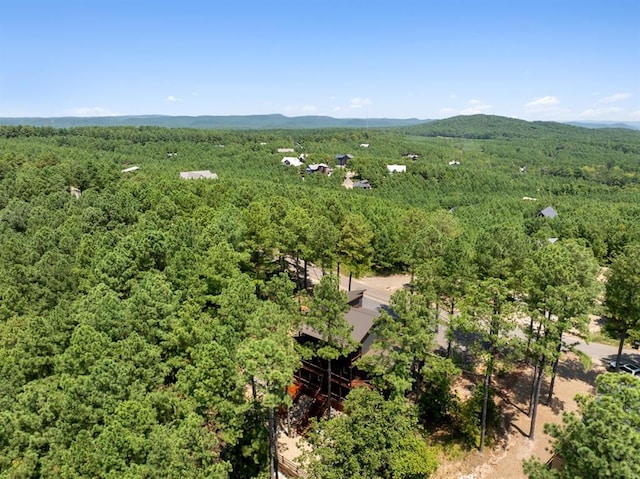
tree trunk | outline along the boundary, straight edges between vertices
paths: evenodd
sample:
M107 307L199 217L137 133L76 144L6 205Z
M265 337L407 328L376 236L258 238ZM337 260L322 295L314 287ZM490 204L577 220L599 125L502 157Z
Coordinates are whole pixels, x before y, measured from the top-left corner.
M352 277L352 273L351 270L349 274L348 291L351 291Z
M296 255L296 269L295 267L296 275L296 288L299 292L300 288L300 274L299 261L299 257L300 256Z
M618 350L616 358L616 362L615 371L618 372L619 370L620 361L623 349L625 338L626 340L626 330L624 330L620 332L620 339L618 347Z
M488 406L489 390L491 381L491 377L493 366L493 355L489 361L485 374L484 383L484 390L482 411L481 422L481 434L479 450L481 452L483 452L486 434L487 412Z
M552 372L547 400L547 405L551 405L557 369L558 364L561 350L562 342L562 332L557 346L556 353L556 357L553 365Z
M331 420L331 402L332 404L331 395L331 360L329 359L327 360L328 364L327 391L328 401L327 418Z
M531 342L533 334L534 323L533 314L530 319L529 332L529 334L527 343L526 352L528 355L529 351Z
M424 361L419 360L416 356L415 358L414 356L412 364L412 377L414 378L413 387L416 398L420 396L420 393L422 389L423 381L423 377L421 371L424 364Z
M278 479L278 466L277 443L277 425L275 412L275 408L269 408L269 418L268 422L269 428L269 440L270 462L270 477L273 479Z
M454 305L452 304L450 309L448 313L448 319L447 317L448 322L447 327L448 328L447 335L448 335L447 346L446 358L448 359L451 357L452 349L453 337L453 333L448 332L451 328L451 319L454 315L455 309ZM439 315L439 311L437 314Z
M534 396L533 401L531 417L531 423L529 435L529 439L533 441L535 438L535 426L539 401L540 391L543 377L545 361L545 357L543 356L539 366L538 372L536 380L536 384Z
M306 258L304 261L304 290L306 291L308 287L308 266Z
M258 401L257 400L257 394L255 381L255 377L253 376L251 376L251 381L250 379L252 393L252 397L254 402Z
M536 380L538 372L538 363L537 360L534 364L534 368L533 377L531 385L529 404L527 415L529 417L531 417L532 410L534 399L535 394Z
M340 263L338 260L337 265L337 275L339 279L340 277Z

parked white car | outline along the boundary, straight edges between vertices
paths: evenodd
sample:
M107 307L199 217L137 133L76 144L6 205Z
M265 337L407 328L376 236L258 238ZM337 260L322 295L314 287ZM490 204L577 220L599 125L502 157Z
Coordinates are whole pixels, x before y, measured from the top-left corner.
M630 361L626 361L622 360L620 363L619 370L621 372L626 372L636 377L640 377L640 365ZM616 360L610 362L609 367L612 371L616 369Z

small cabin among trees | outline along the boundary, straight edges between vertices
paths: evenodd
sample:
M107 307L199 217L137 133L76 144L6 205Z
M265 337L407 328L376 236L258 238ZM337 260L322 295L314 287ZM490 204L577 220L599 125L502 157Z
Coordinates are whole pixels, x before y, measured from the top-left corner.
M345 315L345 319L352 327L351 337L358 345L357 349L346 356L342 356L332 362L331 379L331 406L338 409L349 392L356 387L370 384L367 375L355 366L355 362L370 350L374 338L370 333L375 318L379 315L378 311L362 307L364 290L355 290L347 293L347 299L350 309ZM302 366L294 375L295 385L290 391L293 397L294 401L300 398L308 402L307 396L313 398L316 404L308 406L309 415L324 413L329 404L326 394L328 377L326 360L316 356L308 359L303 359ZM303 327L299 332L296 339L301 344L315 348L322 340L319 334L309 327Z
M308 173L315 173L317 172L325 174L331 174L332 171L330 167L325 163L319 163L315 164L311 164L307 166L306 171Z
M365 179L361 180L360 180L353 183L353 188L371 189L372 187L369 181Z
M218 179L218 175L216 173L212 173L210 170L204 170L200 171L196 171L180 172L180 179Z
M391 173L398 172L406 172L406 165L391 164L386 166L388 171Z
M551 206L548 206L539 212L537 216L541 217L550 218L555 218L558 214L556 210Z
M346 167L349 161L353 159L354 157L353 155L349 154L340 154L335 156L336 164L337 166L342 167Z

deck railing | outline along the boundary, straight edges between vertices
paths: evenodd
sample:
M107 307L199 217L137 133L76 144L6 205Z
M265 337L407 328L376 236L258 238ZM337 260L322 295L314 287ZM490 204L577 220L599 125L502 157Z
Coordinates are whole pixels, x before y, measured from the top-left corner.
M286 458L279 456L278 461L279 472L281 472L291 479L298 478L306 478L307 476L306 472L300 469L297 464Z

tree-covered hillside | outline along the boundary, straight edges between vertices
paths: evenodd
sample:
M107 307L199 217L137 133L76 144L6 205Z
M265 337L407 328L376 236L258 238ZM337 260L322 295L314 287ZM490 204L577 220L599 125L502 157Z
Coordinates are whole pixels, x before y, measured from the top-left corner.
M12 118L0 118L0 125L24 125L42 127L66 128L88 126L112 127L117 126L151 126L169 128L201 128L223 130L231 130L246 129L250 130L265 129L348 128L390 127L412 125L425 121L416 119L400 119L372 118L368 119L350 118L346 119L323 116L305 116L289 117L279 114L270 115L184 116L149 115L129 116L92 117Z
M415 317L412 306L437 304L445 309L467 295L470 314L486 314L471 307L478 284L495 286L491 301L545 291L530 284L545 271L524 277L529 262L548 254L570 264L575 257L591 268L595 260L605 266L629 244L640 242L640 131L598 130L481 116L460 118L402 129L330 129L233 131L148 127L89 127L61 129L11 125L0 128L0 478L78 477L259 478L268 472L269 413L288 403L283 385L290 381L300 355L290 335L302 323L300 303L314 305L286 260L294 258L348 274L407 272L414 274L420 299L397 298L396 308L406 304L408 321ZM423 348L397 360L402 386L424 399L419 409L398 403L387 410L412 411L401 427L429 428L431 418L452 419L456 431L474 439L476 429L463 427L468 416L475 425L473 403L455 410L435 407L446 403L423 395L445 386L431 352ZM343 188L347 169L336 168L336 155L353 154L346 168L373 188ZM183 180L179 172L210 170L218 179ZM378 385L396 384L377 363L372 373ZM305 164L327 163L333 174L305 172ZM302 167L283 166L282 157L305 155ZM425 442L418 428L410 450L423 451ZM351 402L353 408L383 399L365 396ZM377 463L385 477L418 477L389 471ZM537 214L550 205L558 213L553 219ZM395 444L387 444L389 457L402 458ZM406 172L388 172L391 164L406 165ZM548 347L554 350L559 339L549 333ZM348 420L326 430L344 430ZM400 392L385 395L404 401Z

